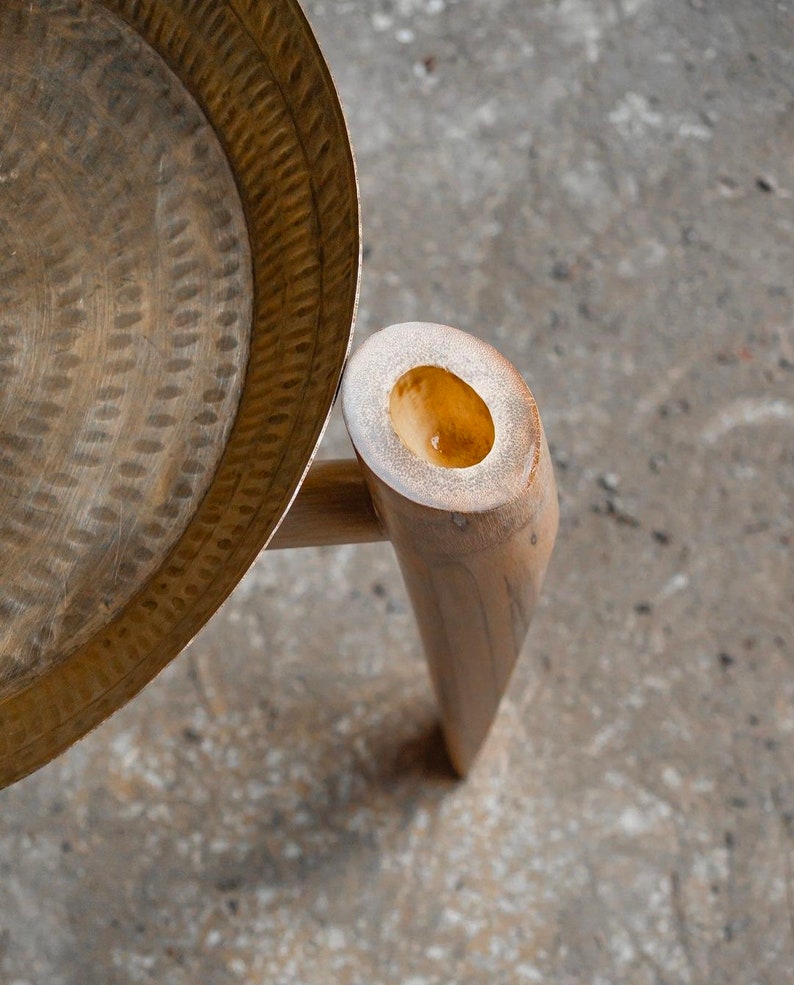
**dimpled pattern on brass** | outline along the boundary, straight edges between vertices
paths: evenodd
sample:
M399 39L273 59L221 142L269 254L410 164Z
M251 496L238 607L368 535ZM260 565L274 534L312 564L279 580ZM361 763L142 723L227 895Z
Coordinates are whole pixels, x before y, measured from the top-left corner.
M179 651L222 601L261 548L286 507L321 434L346 354L357 287L358 223L355 177L344 125L329 77L302 14L293 2L114 0L108 2L7 0L0 9L0 693L0 782L7 783L37 767L127 700Z
M0 690L41 671L87 640L121 608L142 579L156 571L206 491L231 428L247 359L251 317L251 264L244 218L231 173L211 126L163 61L128 28L102 9L31 7L15 1L0 10L0 80L4 101L0 159L4 205L0 228L0 253L5 259L0 358L0 554L4 560L0 591ZM30 69L46 64L48 75Z

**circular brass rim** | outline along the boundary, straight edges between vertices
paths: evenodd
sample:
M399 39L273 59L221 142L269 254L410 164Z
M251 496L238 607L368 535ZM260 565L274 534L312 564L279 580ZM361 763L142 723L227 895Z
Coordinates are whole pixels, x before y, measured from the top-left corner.
M254 298L250 356L238 411L225 450L208 492L166 560L124 608L88 642L50 670L0 700L0 786L8 785L44 764L130 699L182 650L226 598L267 541L294 496L325 427L349 348L358 290L360 241L357 181L347 130L331 76L297 0L84 0L98 3L132 27L162 58L199 103L218 136L236 181L248 228L253 260Z

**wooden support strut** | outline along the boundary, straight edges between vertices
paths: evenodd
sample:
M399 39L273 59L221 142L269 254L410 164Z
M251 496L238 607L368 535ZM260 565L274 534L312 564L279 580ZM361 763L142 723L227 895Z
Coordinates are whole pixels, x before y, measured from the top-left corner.
M375 510L362 469L355 459L314 461L311 466L294 501L268 545L268 549L281 549L312 546L324 546L382 541L389 539Z
M392 540L420 629L451 760L461 776L467 774L490 729L526 635L553 546L558 524L557 494L550 455L535 401L519 373L493 347L453 328L426 323L406 323L377 332L353 354L342 383L342 409L359 462L318 462L310 469L302 489L269 547L282 547Z

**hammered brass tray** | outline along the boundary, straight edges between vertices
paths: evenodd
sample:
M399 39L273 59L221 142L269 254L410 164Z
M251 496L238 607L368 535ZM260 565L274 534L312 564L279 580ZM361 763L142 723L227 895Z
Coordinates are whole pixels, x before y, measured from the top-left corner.
M0 786L36 769L129 699L181 650L232 590L285 513L323 431L348 350L358 282L359 234L356 178L345 125L328 71L296 0L1 0L0 5Z

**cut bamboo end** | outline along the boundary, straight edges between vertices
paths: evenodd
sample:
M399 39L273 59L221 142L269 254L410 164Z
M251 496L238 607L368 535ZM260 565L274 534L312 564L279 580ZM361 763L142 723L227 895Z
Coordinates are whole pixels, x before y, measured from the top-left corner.
M558 522L557 495L552 466L537 406L520 373L491 346L453 328L426 323L407 323L382 330L359 347L350 362L342 384L342 411L378 514L397 555L418 622L440 708L443 728L452 763L461 775L466 775L489 731L524 641L552 550Z

